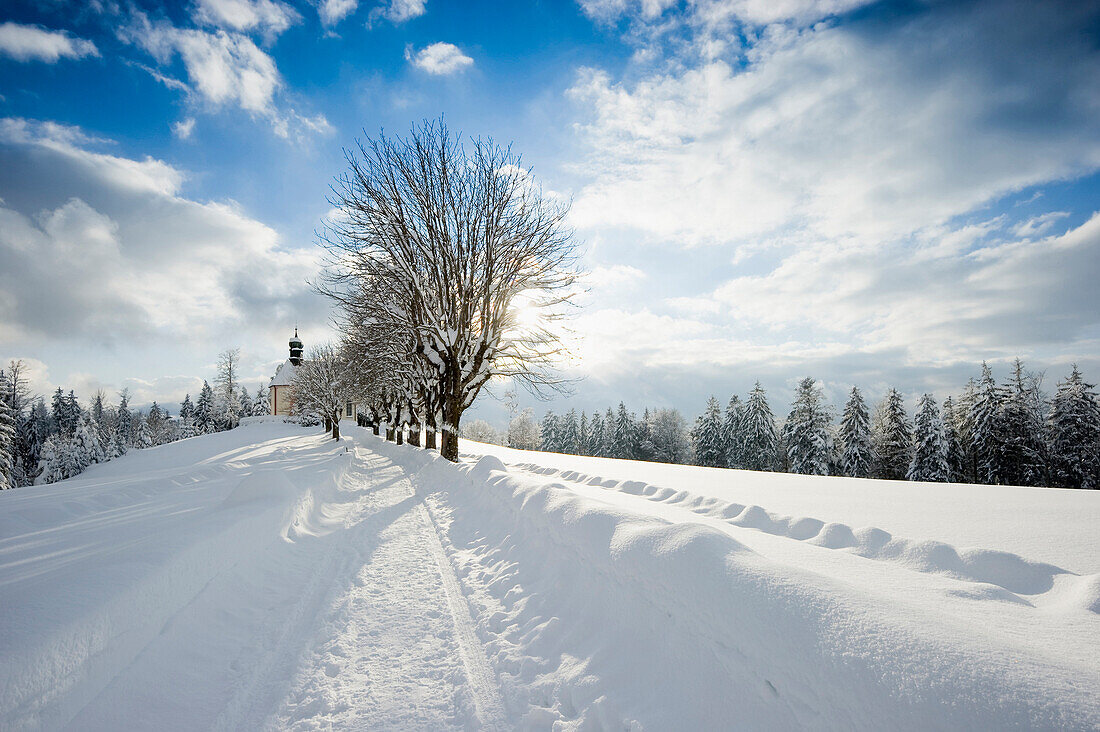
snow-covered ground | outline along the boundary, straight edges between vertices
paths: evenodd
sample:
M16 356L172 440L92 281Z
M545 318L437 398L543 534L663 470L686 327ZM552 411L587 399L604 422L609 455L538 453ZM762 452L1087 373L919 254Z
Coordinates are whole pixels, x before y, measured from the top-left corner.
M63 483L0 493L0 729L653 729L1100 729L1100 492L880 482L749 473L524 452L466 442L459 467L419 449L385 443L355 427L337 443L310 429L261 419L235 430L132 453Z

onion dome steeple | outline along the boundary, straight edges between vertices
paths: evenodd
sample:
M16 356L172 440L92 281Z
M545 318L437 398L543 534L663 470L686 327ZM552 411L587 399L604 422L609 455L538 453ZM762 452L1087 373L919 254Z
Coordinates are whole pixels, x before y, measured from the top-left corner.
M301 364L303 353L303 342L298 338L297 328L295 328L294 336L290 339L289 343L290 355L289 360L295 367Z

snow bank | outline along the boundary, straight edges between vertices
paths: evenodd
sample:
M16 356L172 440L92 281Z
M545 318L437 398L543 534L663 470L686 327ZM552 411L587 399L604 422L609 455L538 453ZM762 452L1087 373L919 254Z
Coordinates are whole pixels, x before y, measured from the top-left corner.
M313 455L320 469L289 474L276 466L283 442L296 438L287 425L260 425L134 452L66 482L0 493L0 587L4 597L0 621L0 728L60 728L128 664L213 577L289 533L294 523L308 517L310 493L338 475L348 456L325 446L319 437Z
M1014 591L1048 591L1058 568L994 551L960 551L936 542L895 539L885 532L774 516L758 506L734 506L712 497L690 497L640 481L616 482L554 470L510 472L496 452L456 467L383 443L371 446L408 465L447 532L453 556L479 610L477 618L516 714L534 729L558 722L568 728L647 729L790 728L866 729L1027 728L1095 729L1100 723L1100 626L1094 613L1096 577L1079 577L1061 592L1058 612L1013 601ZM638 506L600 500L620 492L680 503L731 524L729 532L697 520L669 521ZM823 564L842 559L828 545L846 549L840 570L819 571L812 563L776 561L731 534L799 545ZM981 628L987 612L1016 607L1015 613ZM1051 626L1034 641L1026 633L1037 625ZM850 563L861 563L861 574L847 571ZM1000 630L1010 624L1019 636Z
M459 446L473 458L487 454L496 456L513 469L532 470L569 482L581 475L615 483L620 490L634 482L685 496L685 501L709 499L744 506L759 506L775 516L806 517L856 528L876 527L898 537L934 539L959 548L974 547L1003 551L1083 575L1100 573L1100 491L1080 491L1046 488L929 483L796 475L663 464L516 450L463 440Z
M585 474L570 470L565 471L521 463L519 467L536 474L560 477L568 481L644 497L652 501L682 507L700 515L717 518L735 526L754 529L831 549L845 549L865 558L897 562L917 571L939 573L966 580L996 585L1010 591L1001 596L1008 598L1013 593L1036 595L1051 591L1060 575L1073 575L1069 571L1047 563L1032 561L1011 552L976 548L959 549L942 541L896 537L877 527L854 528L842 523L827 523L817 518L784 516L767 511L761 506L732 503L710 496L700 496L689 491L673 490L634 480L622 481ZM1067 584L1088 583L1100 575L1088 575L1070 580Z
M471 727L486 699L501 698L506 725L529 729L1100 729L1100 569L1091 551L1098 523L1094 496L1079 492L1006 489L1003 500L1019 516L998 528L978 515L984 487L895 484L875 499L874 484L555 456L472 445L459 466L419 448L392 445L352 426L340 442L279 420L259 418L239 429L136 452L55 485L0 492L0 729L239 729L367 727L382 703L399 720L432 720L431 729Z

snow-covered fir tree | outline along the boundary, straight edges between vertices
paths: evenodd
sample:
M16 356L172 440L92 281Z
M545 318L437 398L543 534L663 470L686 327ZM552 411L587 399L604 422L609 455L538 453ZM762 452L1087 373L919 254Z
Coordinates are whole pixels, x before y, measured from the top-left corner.
M128 450L128 444L123 441L118 431L114 430L110 434L108 443L105 450L107 460L111 460L125 455Z
M157 445L164 444L166 440L166 423L165 414L155 400L150 407L149 413L145 418L146 426L152 445Z
M268 389L261 385L258 390L253 400L253 416L263 416L268 415L270 409L268 393Z
M0 490L16 487L16 414L9 402L8 391L9 387L8 378L4 371L0 369Z
M88 433L86 438L84 438L87 449L93 463L97 464L107 461L106 447L103 443L101 437L102 432L96 420L89 413L82 416L82 423L83 427Z
M959 432L960 421L954 401L950 396L944 400L942 421L944 426L944 438L947 451L948 471L948 481L959 482L963 481L967 468L966 455Z
M149 428L147 418L139 411L134 416L134 432L132 441L132 445L137 448L142 449L154 446L154 441Z
M874 448L869 414L866 404L858 387L853 386L842 416L839 437L841 450L840 461L840 468L843 474L850 477L865 478L870 477L877 460Z
M66 430L67 434L71 434L75 433L83 411L73 390L70 390L65 399L66 405L65 409L66 425Z
M652 415L648 407L643 412L642 417L636 422L635 447L636 451L635 458L644 461L653 461L656 451L656 447L653 441L652 428Z
M576 454L581 455L589 455L590 439L590 429L588 417L582 410L578 424L577 439L577 447Z
M1002 418L1005 395L1004 390L995 383L990 366L983 362L982 367L982 375L976 386L971 402L967 422L969 429L969 439L975 465L975 478L978 482L988 484L1004 483L1004 472L1001 465L1003 427Z
M741 427L742 445L740 452L740 464L743 469L762 471L771 471L775 469L779 442L779 438L775 423L775 417L767 401L765 392L760 383L756 382L744 407Z
M559 448L558 452L566 454L578 454L578 445L579 427L577 414L575 409L571 409L558 421L558 439L557 443Z
M77 475L85 470L91 465L101 461L104 457L99 444L97 431L93 426L89 416L82 416L70 441L69 450L70 461L68 470L69 478Z
M597 409L592 415L589 426L589 439L587 449L587 454L594 456L604 456L603 452L603 448L605 440L605 430L604 421L599 411Z
M65 413L67 409L64 392L59 386L53 393L51 401L50 422L49 433L63 432L66 419Z
M117 410L117 425L116 429L118 436L118 442L123 448L123 453L132 444L133 432L133 423L132 414L129 408L129 393L127 389L123 389L119 395L120 401Z
M1044 435L1045 412L1046 406L1042 395L1038 378L1025 374L1022 362L1016 358L1013 373L1004 389L1005 396L1000 423L1000 469L1002 480L1007 484L1035 486L1049 483L1046 468L1047 459Z
M102 423L104 419L104 414L106 409L105 400L105 393L101 390L97 390L93 396L90 409L90 413L93 419L98 423Z
M783 428L790 470L794 473L824 475L828 474L832 445L830 433L831 415L822 391L813 378L806 377L799 383L791 411Z
M1070 375L1059 384L1052 400L1049 418L1049 437L1051 449L1052 476L1054 485L1061 487L1095 489L1100 488L1100 403L1094 385L1087 383L1074 363Z
M68 439L57 433L47 436L42 448L39 482L47 484L54 483L69 477L68 472L71 462Z
M16 432L16 446L15 481L17 486L26 486L33 485L37 477L41 454L41 446L48 428L48 422L40 431L36 422L35 410L31 409L19 422Z
M918 409L914 424L913 437L915 444L915 450L907 472L907 479L912 481L935 482L945 482L949 480L948 448L944 432L944 426L936 403L932 395L926 393L919 400Z
M251 396L246 388L240 388L239 407L239 414L241 417L252 416L254 406Z
M603 421L603 439L600 450L600 455L604 457L616 457L615 452L615 414L612 408L609 406L605 413Z
M620 402L617 412L614 417L614 422L612 432L613 457L623 459L634 459L636 455L636 429L635 418L627 409L624 403Z
M18 446L19 458L19 485L24 486L34 485L41 471L41 452L45 439L50 435L51 421L50 414L44 399L40 397L34 405L20 426Z
M195 409L189 393L185 395L180 408L179 415L180 433L183 438L192 437L197 433L194 424L194 413Z
M725 447L723 437L723 424L722 409L719 401L712 395L708 400L702 414L697 417L691 436L692 445L696 464L709 467L726 467Z
M552 411L548 411L539 425L540 439L540 450L546 452L561 452L561 444L559 422L558 418Z
M194 415L194 406L188 392L185 396L181 404L179 414L179 419L182 421L189 421L193 419Z
M207 434L215 431L214 394L208 382L204 381L203 386L194 407L193 422L196 434Z
M726 461L726 467L733 468L743 468L743 437L741 433L741 426L744 408L739 397L735 394L730 399L727 405L722 426L722 438Z
M960 468L955 477L956 481L971 483L978 482L977 456L973 446L973 425L971 421L974 415L974 408L977 398L977 383L972 376L967 382L957 402L953 404L953 413L958 441L958 447L961 457Z
M878 458L876 476L883 479L905 480L912 457L912 430L901 394L896 389L890 388L879 407L873 432L875 452Z

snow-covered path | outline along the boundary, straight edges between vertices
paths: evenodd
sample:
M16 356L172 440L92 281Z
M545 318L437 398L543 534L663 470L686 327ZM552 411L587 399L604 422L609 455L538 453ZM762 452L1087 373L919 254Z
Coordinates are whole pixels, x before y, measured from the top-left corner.
M1100 493L898 484L755 474L519 452L467 443L459 466L417 448L392 445L353 427L339 443L299 427L262 420L239 429L133 453L64 483L0 494L0 729L299 729L562 729L1094 729L1100 726L1100 578L1094 552ZM982 521L984 503L1007 498L1013 520Z
M346 525L358 534L350 544L358 566L345 586L339 588L324 617L319 619L307 655L296 676L292 690L268 724L279 729L504 729L503 706L495 680L477 638L467 604L427 511L401 467L378 455L359 450L353 484L362 486L371 507Z
M321 436L298 429L291 439L262 440L272 428L262 425L162 452L190 452L195 465L148 471L150 454L132 456L133 470L107 477L127 460L91 472L97 476L44 488L30 509L11 503L0 548L9 609L24 623L35 608L48 606L45 626L24 635L17 625L4 625L0 642L11 650L4 674L2 728L141 729L506 729L500 694L457 580L428 513L402 467L347 440L333 446ZM59 525L43 540L27 523L51 503ZM186 485L189 505L154 511L159 498ZM21 672L32 679L38 670L43 676L38 692L18 699ZM101 547L107 556L88 562L67 558L82 549ZM214 539L202 530L228 513L227 530ZM152 496L125 511L134 521L119 516L118 503ZM258 439L259 444L224 449L233 438ZM163 518L152 534L141 521ZM109 594L104 585L112 576L121 579ZM243 533L250 520L266 530ZM70 547L75 532L88 545ZM113 506L97 516L90 506ZM73 649L73 635L89 647ZM215 456L205 457L200 448L214 447ZM23 599L28 613L17 616Z

